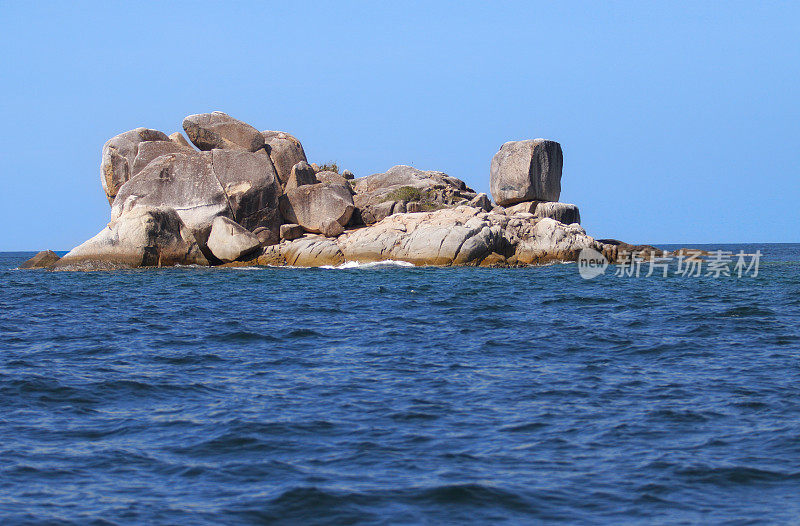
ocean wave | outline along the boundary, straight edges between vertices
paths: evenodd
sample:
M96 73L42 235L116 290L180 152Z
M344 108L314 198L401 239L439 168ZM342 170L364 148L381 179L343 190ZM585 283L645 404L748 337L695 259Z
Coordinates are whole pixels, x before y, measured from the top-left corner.
M800 435L796 410L800 372L796 364L800 342L800 265L765 267L760 280L657 280L648 278L585 282L570 264L504 271L460 267L405 269L407 261L337 264L333 269L251 266L240 273L211 269L66 274L41 272L7 272L0 297L0 442L3 454L0 470L5 508L0 507L0 523L258 523L297 524L476 523L759 522L792 523L796 508L768 504L795 501L800 489Z
M398 260L381 260L383 261L368 262L364 263L356 261L349 261L336 266L330 265L321 266L322 269L333 269L337 270L350 269L361 269L389 267L415 267L414 263Z

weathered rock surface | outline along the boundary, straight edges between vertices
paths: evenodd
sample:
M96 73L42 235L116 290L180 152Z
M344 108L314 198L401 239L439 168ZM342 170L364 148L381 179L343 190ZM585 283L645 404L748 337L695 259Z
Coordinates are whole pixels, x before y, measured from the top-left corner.
M506 209L506 213L512 215L518 212L525 212L533 214L536 217L548 217L565 224L580 223L580 215L578 207L573 204L554 202L533 201L531 202L525 202L510 206Z
M280 253L286 265L295 266L315 267L332 265L333 266L342 264L344 261L344 256L335 239L317 235L311 235L286 243L280 244Z
M280 239L289 241L303 237L305 231L301 225L295 224L283 224L280 228Z
M52 268L60 258L56 253L50 250L46 250L38 253L20 265L19 269L41 269Z
M140 127L118 135L108 140L102 148L101 161L101 178L102 186L110 203L112 203L120 187L132 177L133 165L141 143L153 141L169 141L168 137L161 131Z
M488 196L484 193L479 193L479 194L470 200L469 199L468 205L474 207L482 209L487 212L492 210L493 206Z
M187 116L183 122L183 127L190 140L201 150L207 151L214 149L236 149L254 152L264 147L264 138L257 129L222 112L215 111L211 113L206 113Z
M314 169L305 161L300 161L291 168L290 175L284 187L284 192L291 190L300 186L314 184L321 182L317 177Z
M663 251L651 245L635 245L614 239L601 239L597 241L601 246L603 255L611 262L615 262L623 258L631 257L635 252L637 257L648 259L652 256L657 257L663 256ZM682 253L686 256L686 249L682 249L675 252L674 255L678 255Z
M334 184L351 188L349 181L341 175L335 172L327 170L323 170L316 173L316 177L319 182L324 182L330 184Z
M321 233L323 223L327 220L334 220L343 226L347 224L351 217L354 209L353 199L349 189L343 186L324 183L320 183L312 185L305 185L290 190L280 197L279 204L281 214L287 222L301 225L306 231L314 233Z
M324 236L329 237L336 237L344 232L344 227L337 221L333 219L327 219L322 222L321 227L321 232Z
M408 210L407 206L411 206L413 211L428 211L446 207L452 207L476 197L475 193L461 180L438 171L424 171L405 165L398 165L383 173L375 174L351 181L351 186L355 192L354 203L358 210L356 218L359 224L371 225L392 214L403 213Z
M393 214L408 212L407 208L408 204L404 201L385 201L380 203L362 205L359 209L360 217L359 215L360 223L367 225L372 225ZM353 202L359 202L357 195Z
M404 187L411 187L429 200L449 204L453 204L465 198L470 199L477 195L461 180L438 171L424 171L405 165L398 165L391 168L386 173L380 173L353 180L352 184L359 200L359 208L367 205L379 203L391 198L393 194L399 192Z
M516 262L524 264L541 264L556 261L575 261L583 248L603 249L598 242L586 234L585 230L577 224L566 225L550 218L536 218L532 221L526 222L522 221L517 225L512 223L514 219L509 222L511 235L519 240L516 246L515 254Z
M280 191L271 162L266 156L239 150L226 150L216 149L209 152L179 153L161 156L150 163L134 178L121 187L112 209L112 218L120 217L124 212L137 206L166 207L175 209L185 224L195 231L208 231L214 218L221 215L228 216L246 228L252 230L259 227L266 227L277 233L281 221L276 202Z
M155 141L143 142L139 144L138 150L133 162L131 170L131 179L139 173L154 160L160 156L175 153L193 153L197 151L190 147L182 146L170 140L168 141Z
M300 142L293 136L285 132L277 131L263 131L261 133L264 140L266 150L275 167L279 180L284 186L288 181L293 166L302 161L307 161L306 155Z
M194 231L209 230L214 217L221 215L232 215L227 196L218 178L214 175L211 152L197 153L191 154L170 154L159 158L152 162L134 178L121 187L113 206L111 215L112 220L137 207L162 207L174 209L186 225Z
M55 270L94 270L195 264L200 265L208 265L208 261L203 254L193 234L183 223L174 210L142 206L138 206L110 222L100 233L72 250L54 265Z
M288 265L302 262L302 266L336 265L346 261L369 262L387 260L405 261L418 265L478 265L489 266L549 263L553 261L571 261L577 259L581 249L588 247L598 249L602 247L577 224L565 225L549 218L538 218L529 213L520 213L510 216L465 206L418 214L395 214L372 226L349 231L335 239L308 235L301 243L284 241L279 247Z
M560 196L563 159L560 143L543 139L530 140L506 142L492 159L490 170L490 189L495 202L502 206L510 205L525 201L558 201Z
M278 201L281 191L274 168L267 156L232 150L215 150L211 152L213 173L219 181L227 198L233 219L238 223L251 231L259 227L267 227L277 234L281 221L278 209Z
M339 238L339 245L346 261L370 262L390 259L404 261L419 265L452 265L475 264L491 252L502 251L503 238L501 225L492 221L487 213L471 207L462 206L452 209L446 209L420 214L395 214L384 219L373 226L349 232Z
M537 206L534 215L537 217L553 219L561 223L568 224L576 223L580 224L581 221L579 209L576 205L572 204L557 202L540 202Z
M271 229L264 227L258 227L252 231L252 232L257 238L262 246L267 246L277 244L280 242L279 230Z
M239 259L261 247L261 243L257 236L250 232L234 221L226 217L219 216L214 219L207 242L207 247L216 258L224 262L230 262Z
M196 150L183 135L179 132L175 132L169 135L169 139L173 142L181 146L183 146L191 150Z

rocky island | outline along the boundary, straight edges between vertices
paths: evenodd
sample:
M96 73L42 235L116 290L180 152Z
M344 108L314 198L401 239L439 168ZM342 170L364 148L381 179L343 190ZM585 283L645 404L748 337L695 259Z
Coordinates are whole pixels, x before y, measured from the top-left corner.
M485 193L476 193L461 180L438 171L423 171L404 164L360 179L334 165L309 164L301 142L284 131L261 131L220 111L187 116L182 123L189 142L179 131L170 135L142 127L114 136L102 147L101 184L111 206L110 223L96 235L60 258L51 251L39 253L21 267L61 270L101 270L182 265L220 266L225 265L325 266L349 262L402 261L417 265L517 266L576 260L581 249L591 247L614 261L621 243L591 238L581 226L578 206L560 202L563 157L561 146L555 141L540 139L506 142L490 162L490 186L493 202Z

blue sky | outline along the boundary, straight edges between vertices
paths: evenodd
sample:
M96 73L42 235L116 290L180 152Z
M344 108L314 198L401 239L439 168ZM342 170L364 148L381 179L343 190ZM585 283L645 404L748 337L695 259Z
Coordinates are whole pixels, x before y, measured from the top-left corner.
M185 115L220 109L261 129L286 130L300 138L311 162L335 161L362 177L401 164L444 171L487 193L490 158L505 141L543 137L561 142L565 157L561 201L579 204L585 228L596 237L612 237L638 243L745 242L800 242L800 153L800 4L763 2L497 2L422 2L218 3L41 3L0 1L1 72L0 101L4 123L0 148L0 219L3 225L0 250L68 249L97 233L108 221L109 208L99 182L100 149L110 136L140 126L177 132Z

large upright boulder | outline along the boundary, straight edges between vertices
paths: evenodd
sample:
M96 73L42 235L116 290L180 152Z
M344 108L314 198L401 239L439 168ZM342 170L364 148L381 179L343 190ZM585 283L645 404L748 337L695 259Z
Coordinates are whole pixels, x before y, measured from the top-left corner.
M314 233L322 233L324 229L330 232L330 228L324 228L326 220L332 220L337 222L342 226L346 225L352 216L355 207L349 188L339 185L333 185L324 183L309 185L304 185L290 190L280 197L279 202L280 211L287 223L293 223L301 225L306 231Z
M306 155L300 141L290 134L280 131L261 131L266 150L275 167L279 180L283 186L288 182L291 172L293 166L302 161L307 162Z
M226 194L232 217L237 223L252 231L260 227L266 227L278 236L281 222L278 206L278 200L281 190L273 165L266 155L230 150L214 150L210 153L212 157L212 170Z
M219 215L232 215L227 195L219 180L214 174L211 152L199 152L191 154L179 153L162 156L153 161L135 177L121 187L112 207L111 219L117 219L127 212L137 207L158 207L175 209L183 222L194 231L206 231L210 229L213 218Z
M495 202L502 207L525 201L558 201L560 196L563 159L561 147L558 142L542 139L506 142L494 156L491 162L490 175L490 189Z
M174 210L164 208L140 206L130 210L112 221L97 235L75 248L55 263L54 268L58 270L90 270L182 265L208 265L208 261L203 254L193 234L183 223Z
M108 140L102 148L101 161L101 183L110 204L114 201L120 187L133 176L133 166L141 144L153 141L170 142L167 135L157 130L140 127L120 134Z
M201 150L206 151L214 149L236 149L254 152L264 147L264 138L257 129L222 112L216 111L211 113L206 113L187 116L183 122L183 127L190 140Z

